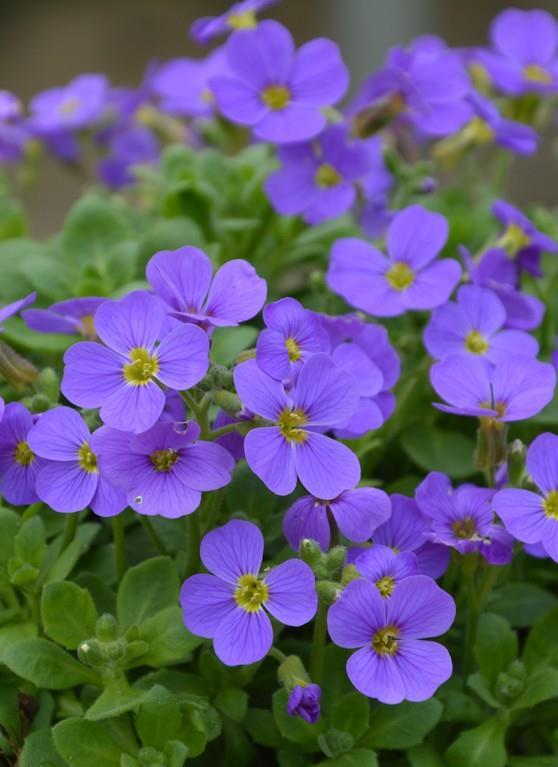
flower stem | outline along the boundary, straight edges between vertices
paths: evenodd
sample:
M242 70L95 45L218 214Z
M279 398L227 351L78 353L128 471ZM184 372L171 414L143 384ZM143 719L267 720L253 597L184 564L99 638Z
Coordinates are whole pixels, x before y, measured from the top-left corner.
M235 423L233 424L229 424L216 429L209 432L208 437L209 439L214 440L229 433L236 431L241 424L239 423Z
M155 529L148 516L142 515L138 515L141 523L148 535L156 550L161 554L167 556L168 552L163 542L158 534Z
M287 656L278 649L276 647L272 646L267 654L272 657L276 660L281 664L282 663L286 660Z
M209 418L208 414L212 399L212 395L210 393L206 393L199 402L196 399L190 392L182 391L180 393L182 398L192 411L194 416L200 427L200 437L207 440L210 436Z
M313 682L320 684L322 679L327 626L327 605L324 603L320 603L315 621L312 643L310 663L310 675Z
M122 513L112 518L113 537L115 548L115 559L117 579L119 584L126 570L126 557L124 531L124 519Z
M68 515L65 525L63 538L62 543L61 552L65 550L72 542L74 539L78 524L79 520L79 513L75 512Z
M198 516L200 512L190 514L186 518L186 560L185 577L189 577L197 572L199 568L200 522Z

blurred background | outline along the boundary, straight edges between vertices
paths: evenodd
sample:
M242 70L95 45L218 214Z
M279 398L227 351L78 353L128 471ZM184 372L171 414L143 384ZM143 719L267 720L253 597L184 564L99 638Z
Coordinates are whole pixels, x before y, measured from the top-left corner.
M230 6L229 0L18 0L14 2L4 0L0 4L0 88L11 90L26 102L36 92L51 86L63 84L82 72L104 72L115 85L137 86L149 61L204 54L188 37L189 26L197 17L222 13ZM316 36L326 36L338 42L352 74L353 90L367 74L381 65L387 50L395 44L406 44L418 35L426 33L440 35L453 47L487 43L489 22L500 11L511 5L526 9L539 7L558 14L558 0L531 2L496 0L334 0L283 0L263 15L276 18L288 26L299 44ZM52 162L30 200L36 234L47 234L57 230L67 209L79 190L79 182ZM511 199L556 203L556 159L549 139L534 158L516 159L510 194Z

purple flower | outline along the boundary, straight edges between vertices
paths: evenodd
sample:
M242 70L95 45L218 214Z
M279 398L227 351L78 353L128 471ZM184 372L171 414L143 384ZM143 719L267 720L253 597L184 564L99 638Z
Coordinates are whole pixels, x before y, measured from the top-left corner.
M39 497L35 489L37 475L45 462L33 452L28 442L28 436L33 426L34 421L33 417L23 405L16 401L5 406L3 416L0 422L0 494L10 503L17 505L24 505L37 502Z
M106 299L99 297L81 297L58 302L52 305L47 309L31 309L23 312L22 317L28 327L39 332L46 333L78 334L90 340L96 340L96 333L94 325L94 316L97 309Z
M244 436L236 431L232 431L214 440L227 450L237 462L244 458ZM222 410L218 412L213 424L214 429L231 424L240 422L243 420L251 420L252 416L232 418Z
M515 8L510 8L499 14L491 25L491 38L495 52L487 51L479 54L479 61L486 69L495 86L508 93L517 94L533 91L555 91L558 83L558 24L552 15L543 10L522 10Z
M180 597L185 625L194 634L212 639L216 655L224 663L231 666L255 663L266 655L273 643L273 631L268 612L277 620L288 626L299 626L305 624L314 616L317 606L314 575L308 565L299 560L290 559L260 575L264 545L263 535L255 525L246 521L233 520L209 532L202 540L200 551L202 562L211 574L199 574L186 579Z
M178 424L167 421L161 421L143 433L135 435L106 427L102 427L93 435L92 448L98 456L101 471L113 485L121 489L125 494L129 505L138 512L147 515L158 515L169 518L177 518L194 512L200 504L202 492L218 489L228 484L235 462L224 448L214 442L196 441L199 435L199 426L193 422Z
M301 214L306 223L314 225L343 214L353 206L357 195L355 183L368 172L370 154L365 142L349 137L347 124L339 124L326 128L315 141L280 147L278 153L283 167L269 176L265 184L265 190L275 210L282 215L292 215Z
M473 283L482 287L490 288L497 296L506 309L506 318L504 327L522 330L533 330L541 323L545 309L544 303L534 296L522 293L517 289L519 284L519 270L516 262L511 260L504 250L498 249L490 249L483 254L478 263L474 262L468 250L462 246L459 249Z
M356 557L353 563L361 576L373 583L383 597L391 597L398 584L405 578L420 574L417 558L414 553L408 551L402 552L395 552L392 548L379 544L375 544Z
M99 120L106 106L109 86L105 76L96 74L84 74L71 81L67 86L51 88L35 96L31 101L29 106L30 112L29 125L34 132L43 137L51 137L61 133L77 131L89 127Z
M339 646L350 649L360 648L347 661L347 675L358 691L383 703L396 704L404 700L418 702L430 698L439 686L451 676L452 664L448 651L442 645L423 639L445 633L455 618L455 605L453 599L426 576L417 575L402 580L388 600L384 598L374 584L366 580L355 580L348 584L338 600L330 608L328 614L328 630L333 642Z
M44 465L38 472L36 478L36 490L40 499L58 512L77 512L89 506L95 514L105 517L116 515L123 511L127 504L124 494L109 483L99 472L96 455L91 448L92 435L81 415L76 411L67 407L58 407L42 414L38 419L28 435L28 444L32 451L45 460Z
M555 434L545 433L538 436L531 444L527 452L526 464L529 475L540 490L541 494L521 489L505 489L498 492L493 501L494 510L503 521L508 531L518 540L528 544L543 544L546 551L553 560L558 562L558 438Z
M494 493L492 489L479 488L472 485L464 485L454 490L448 477L438 472L431 472L416 489L416 499L421 512L431 519L431 539L435 542L453 547L462 554L467 554L477 551L491 564L502 565L510 562L513 555L513 539L502 527L493 523L493 513L491 504Z
M413 205L398 213L390 224L387 234L387 256L365 240L354 238L342 238L337 240L333 246L327 280L331 289L343 297L348 303L369 314L379 316L397 316L408 310L423 310L435 308L446 302L460 278L461 270L457 261L447 258L434 261L447 240L448 226L446 219L440 213L432 213L417 205Z
M302 307L300 303L292 298L286 297L264 307L263 316L266 327L259 335L256 348L256 358L259 366L265 373L278 380L286 380L299 370L305 361L313 354L321 352L329 352L329 339L318 316Z
M505 201L497 200L492 204L492 211L494 215L504 226L504 230L496 245L506 251L517 260L518 267L537 277L542 276L539 265L541 254L545 251L556 253L558 249L558 243L537 229L527 216L519 210Z
M206 44L212 41L215 37L223 35L235 30L247 30L255 28L257 24L256 14L278 0L243 0L232 5L227 12L218 16L200 18L193 23L190 29L190 35L197 43Z
M113 188L118 188L135 183L137 179L133 172L134 166L154 164L158 161L161 149L159 141L151 130L145 126L132 124L115 132L108 141L109 154L100 161L98 168L98 175L104 183Z
M363 542L370 538L378 526L385 522L391 514L391 503L386 493L378 489L365 487L346 491L328 502L311 496L305 496L299 499L287 510L283 522L283 530L286 538L292 548L298 550L303 539L316 540L325 552L329 549L331 534L330 520L336 523L341 533L350 541Z
M535 358L540 348L534 337L522 331L514 330L503 330L506 318L506 310L496 294L490 290L473 285L465 285L458 290L456 303L450 302L434 311L424 333L424 343L429 354L435 359L443 359L453 354L473 355L495 365L507 358L518 354Z
M491 143L495 143L518 154L525 155L533 154L537 149L539 136L534 129L522 123L504 118L493 103L478 93L472 92L469 96L469 102L472 108L471 118L461 131L458 142L482 145Z
M221 112L233 122L251 126L257 139L281 144L308 140L321 132L327 123L323 108L333 105L344 95L350 76L336 44L327 39L317 39L307 43L295 52L292 36L286 28L274 21L264 21L255 29L233 34L226 43L226 51L230 76L213 78L209 83Z
M23 298L0 308L0 333L3 329L2 324L4 321L17 314L24 308L35 302L37 296L36 292L33 292Z
M380 136L372 136L365 141L368 153L368 172L360 182L365 201L360 214L360 223L365 235L373 239L382 237L393 216L392 212L388 210L389 194L393 186L394 180L386 165L384 157L384 139Z
M237 392L245 407L270 421L273 425L252 429L246 436L244 446L247 463L255 474L277 495L288 495L296 488L297 476L308 492L315 496L326 500L335 498L342 492L355 486L360 481L360 466L357 458L346 446L324 435L320 431L344 425L357 407L358 393L350 375L339 369L326 354L315 354L302 367L295 385L287 394L282 384L262 371L255 360L248 360L235 368L234 377Z
M321 689L319 685L312 683L306 683L303 685L296 685L292 690L288 698L287 707L288 714L293 717L298 716L308 723L313 724L320 718L320 707Z
M458 415L475 416L502 423L527 419L539 412L552 400L556 382L556 373L552 365L524 356L509 356L491 370L478 356L454 355L432 366L430 374L431 382L437 394L450 404L444 405L435 403L435 407L442 411Z
M9 164L19 162L22 158L25 145L29 137L28 131L22 123L21 116L22 109L19 99L10 92L4 90L0 92L0 163Z
M255 316L264 304L267 290L266 282L258 276L254 268L246 260L236 259L227 262L212 276L213 268L210 260L203 251L193 247L186 246L173 251L160 251L149 260L146 270L147 278L153 289L167 305L169 314L184 322L195 323L205 326L235 326Z
M96 311L94 323L98 336L107 346L91 342L76 343L64 355L65 367L61 387L64 394L71 402L85 408L100 408L101 417L106 424L119 429L139 432L147 429L157 421L165 405L165 395L158 382L178 390L187 389L195 385L207 372L209 343L208 335L195 325L180 325L167 334L156 347L156 341L160 338L165 316L161 303L146 292L136 291L117 301L107 300Z
M153 92L159 100L159 107L162 111L173 115L196 118L201 117L211 117L214 112L214 98L209 83L210 78L227 73L226 59L223 47L219 48L204 59L176 58L160 66L153 76L151 83Z

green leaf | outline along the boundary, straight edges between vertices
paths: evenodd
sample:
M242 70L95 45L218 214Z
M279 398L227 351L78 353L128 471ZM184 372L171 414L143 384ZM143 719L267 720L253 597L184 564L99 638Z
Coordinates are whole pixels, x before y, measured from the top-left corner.
M475 444L471 438L458 432L452 432L427 426L415 426L401 435L401 444L405 452L417 466L426 471L439 471L458 479L470 476L475 472L474 461Z
M370 714L370 708L369 701L359 693L356 692L343 695L331 708L329 715L329 721L332 727L343 732L350 733L356 740L362 736L368 727Z
M499 673L505 671L508 667L518 656L518 643L517 636L505 619L497 615L486 613L480 616L475 651L481 673L490 683L494 683Z
M226 688L219 691L214 702L217 709L234 721L239 723L243 721L246 715L248 706L248 696L245 691L235 688Z
M556 642L556 636L558 636L558 608L555 608L535 623L528 635L524 648L523 659L528 669L536 669L549 664L558 665L558 648Z
M29 734L25 739L23 749L19 757L18 764L19 767L66 767L66 763L60 757L55 748L51 730L50 728L44 728Z
M4 508L0 508L0 564L5 564L12 555L14 550L14 540L21 524L21 519L19 515L12 511Z
M500 704L498 700L493 693L492 686L486 678L479 673L474 673L469 676L467 680L467 686L471 689L486 703L494 708L498 708Z
M21 622L14 622L0 628L0 664L4 663L4 655L14 644L22 640L32 638L37 635L38 627L33 621L23 621Z
M4 663L14 673L41 688L59 690L67 689L82 684L99 684L98 675L81 664L71 655L52 642L39 638L32 638L18 641L4 653Z
M391 706L379 706L371 710L371 723L367 733L362 738L359 745L377 749L405 749L420 743L439 721L442 713L442 706L438 700L433 698L421 703L404 702L400 704Z
M192 651L203 643L204 639L191 634L184 625L180 606L170 606L145 621L140 627L140 638L149 644L149 651L138 659L136 665L146 665L155 667L181 663L189 659Z
M100 525L93 523L79 524L73 542L59 555L50 568L46 577L46 583L61 581L65 580L71 573L79 560L88 550L101 529Z
M278 730L284 738L298 745L302 750L309 751L318 751L317 737L324 731L324 725L322 719L313 725L308 724L298 717L290 717L287 711L287 701L288 697L285 689L277 690L273 695L272 710Z
M117 614L119 622L124 629L134 624L140 626L149 618L155 615L168 606L174 606L178 604L179 582L178 575L175 565L169 557L158 557L146 561L128 570L122 580L117 596Z
M479 767L483 765L494 767L504 767L507 761L507 756L505 746L505 737L507 726L505 722L497 718L492 718L476 728L462 732L446 752L447 767Z
M41 333L33 330L26 325L23 320L17 317L12 317L3 324L4 328L3 335L4 339L12 345L19 349L24 349L39 353L46 354L61 355L75 342L75 338L68 334Z
M145 692L131 688L126 684L121 683L119 680L115 680L106 686L100 695L85 713L85 719L92 721L97 721L119 716L129 711L135 710L138 708L145 696Z
M183 723L182 717L178 703L177 698L165 688L160 685L155 685L145 696L141 703L135 720L137 731L144 745L163 750L167 742L179 738Z
M81 719L71 718L58 723L53 729L53 736L55 745L58 752L66 761L70 765L77 767L120 767L121 748L109 733L101 724Z
M422 743L415 746L408 751L408 756L411 767L446 767L442 759L436 751L433 746L427 743Z
M123 210L120 210L113 200L91 193L80 199L72 208L65 220L62 238L62 247L72 263L86 263L94 261L96 256L104 256L111 247L123 241L132 239L133 233Z
M558 669L546 668L534 672L526 681L525 688L519 697L513 702L512 707L514 710L520 709L531 708L539 703L552 698L558 697Z
M231 365L240 353L253 345L258 335L258 329L247 325L242 325L241 327L227 328L217 328L212 335L211 346L211 355L214 362L223 365Z
M532 625L558 604L558 598L549 592L531 583L508 583L491 593L487 605L487 609L507 619L510 624L515 627L527 627Z
M331 759L328 759L319 763L317 767L378 767L378 763L376 755L373 751L366 749L359 748Z
M180 741L169 741L164 748L164 752L168 760L168 767L183 767L189 752L187 746Z
M46 634L52 639L68 649L75 650L82 641L94 636L97 613L92 597L88 592L73 583L64 581L47 584L43 590L41 602L41 615Z
M157 221L140 242L140 249L138 259L138 269L142 272L152 255L161 250L174 250L186 245L204 248L204 238L200 228L196 222L186 217L178 216L170 219L162 219Z
M45 530L43 522L39 515L25 521L21 526L14 539L14 550L16 557L35 568L40 568L46 552L46 545Z
M278 749L284 742L275 722L272 712L266 709L252 708L248 710L244 723L245 728L255 743L265 746L269 748Z

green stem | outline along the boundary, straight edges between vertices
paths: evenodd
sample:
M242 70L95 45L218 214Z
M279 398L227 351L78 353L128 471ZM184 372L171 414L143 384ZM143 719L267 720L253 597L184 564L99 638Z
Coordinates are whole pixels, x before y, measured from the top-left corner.
M276 660L281 664L282 663L286 660L287 656L278 649L276 647L272 646L267 654L272 657Z
M186 391L180 392L182 398L193 412L194 416L200 427L200 437L207 440L210 436L209 415L209 410L213 396L209 393L206 393L199 402L195 398L193 395Z
M322 679L327 627L327 607L323 602L319 606L317 615L315 620L311 651L310 668L310 675L313 682L320 684Z
M113 537L115 548L115 560L117 579L119 584L126 570L126 556L124 530L124 519L122 513L112 518Z
M79 520L79 513L75 512L68 515L65 525L63 538L62 543L61 552L65 550L72 542L74 539L78 524Z
M199 555L200 535L200 522L199 517L200 511L191 514L186 517L186 569L185 576L189 577L197 572L199 568L200 559Z
M464 573L467 601L467 619L466 623L463 668L464 682L474 670L474 652L478 623L480 612L477 599L475 584L474 570L467 568Z
M207 439L214 440L229 433L237 431L238 427L242 424L238 423L232 423L234 424L229 424L216 429L209 432Z
M152 523L148 517L144 515L138 515L141 523L146 531L149 537L157 551L161 554L167 556L168 552L165 546L160 537L156 531Z

